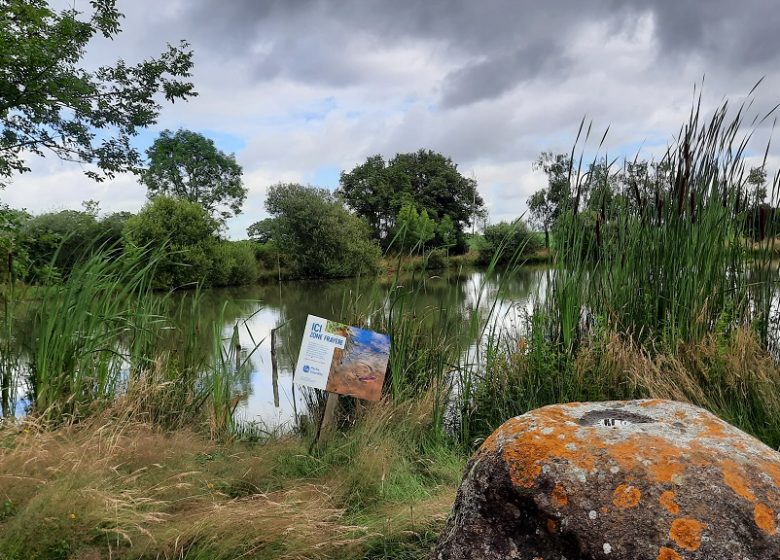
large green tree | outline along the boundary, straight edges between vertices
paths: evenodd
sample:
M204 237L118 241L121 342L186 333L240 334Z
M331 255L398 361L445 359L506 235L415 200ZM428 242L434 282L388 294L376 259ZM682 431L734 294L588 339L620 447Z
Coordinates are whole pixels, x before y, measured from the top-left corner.
M92 0L86 14L72 8L57 12L45 0L0 0L0 184L4 184L16 173L29 171L24 153L43 155L50 152L63 159L95 165L87 168L86 174L99 181L122 171L135 169L140 163L140 154L129 142L141 129L155 123L161 109L160 96L171 102L195 96L193 84L187 81L192 67L192 54L186 42L171 46L158 57L130 65L121 59L114 64L90 70L82 66L87 46L96 35L111 39L119 33L121 16L113 0Z
M148 167L140 173L141 182L147 186L150 197L158 195L174 196L199 204L212 214L224 220L240 212L247 193L242 181L242 169L232 154L227 154L217 149L213 141L198 133L181 129L175 132L164 130L147 151Z
M411 200L420 212L424 211L435 221L443 220L445 216L449 216L459 237L472 220L484 212L484 203L477 190L477 184L474 179L465 177L458 171L457 166L450 158L431 150L421 150L411 153L399 154L385 163L381 155L372 156L351 171L341 173L339 195L354 212L367 220L375 237L384 240L389 238L401 208Z
M286 256L297 273L307 276L336 277L352 276L364 272L372 272L376 269L380 253L379 247L369 238L369 230L364 221L347 211L329 190L295 184L278 184L269 189L265 204L268 212L274 218L272 222L265 222L273 228L271 236L281 252Z

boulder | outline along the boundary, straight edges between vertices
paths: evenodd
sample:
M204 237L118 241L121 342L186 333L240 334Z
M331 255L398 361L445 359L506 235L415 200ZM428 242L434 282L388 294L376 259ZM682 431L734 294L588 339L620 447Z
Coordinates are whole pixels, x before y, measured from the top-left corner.
M451 514L434 552L434 559L613 560L757 560L780 559L778 520L780 509L780 454L755 439L704 410L688 404L658 400L559 404L541 408L507 421L486 440L468 464Z

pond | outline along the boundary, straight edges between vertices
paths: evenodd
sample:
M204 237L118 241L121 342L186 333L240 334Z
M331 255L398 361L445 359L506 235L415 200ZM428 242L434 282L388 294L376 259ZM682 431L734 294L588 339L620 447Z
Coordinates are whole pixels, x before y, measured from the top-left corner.
M293 385L293 373L308 314L340 322L349 322L351 317L367 315L379 305L387 305L387 295L394 286L401 293L415 294L406 299L407 310L422 315L443 308L462 318L478 307L486 315L493 303L498 302L491 315L499 320L502 328L517 331L532 298L542 294L549 270L542 267L522 267L507 278L495 273L489 280L483 271L473 270L440 274L426 273L395 278L386 278L307 281L288 281L280 283L236 288L209 290L203 293L199 321L206 327L216 320L222 321L224 337L227 341L237 332L243 355L249 366L240 382L239 392L241 399L236 413L239 420L262 425L269 429L289 427L304 405L301 399L301 389ZM278 370L275 381L271 357L271 332L275 329L274 339ZM475 337L470 343L473 350L480 342Z

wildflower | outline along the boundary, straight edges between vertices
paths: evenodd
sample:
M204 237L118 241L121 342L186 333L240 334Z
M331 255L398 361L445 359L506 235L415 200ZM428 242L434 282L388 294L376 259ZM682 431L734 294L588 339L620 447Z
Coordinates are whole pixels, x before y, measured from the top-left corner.
M69 519L72 520L76 520L77 517L75 512L70 512L69 515Z

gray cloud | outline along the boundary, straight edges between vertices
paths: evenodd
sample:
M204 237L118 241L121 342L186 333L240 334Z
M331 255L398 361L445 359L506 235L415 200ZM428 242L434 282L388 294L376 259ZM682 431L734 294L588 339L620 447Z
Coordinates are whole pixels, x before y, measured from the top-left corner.
M562 55L563 46L577 29L589 24L604 23L609 34L633 26L642 15L652 14L655 34L662 49L659 61L698 54L707 64L759 67L776 60L780 51L780 12L771 1L751 0L739 3L728 0L685 1L659 0L642 3L626 3L615 0L538 2L449 0L403 0L388 2L381 0L268 0L259 2L250 0L197 0L188 6L182 21L196 37L204 36L220 43L214 47L232 55L260 41L271 48L257 58L256 79L267 80L285 76L308 84L351 85L383 69L368 69L353 61L364 49L404 43L437 45L447 52L455 66L440 87L442 105L452 107L498 96L540 74L565 76L570 59Z
M693 84L706 75L704 106L710 109L725 96L738 101L762 75L767 75L755 107L765 111L779 101L780 75L776 69L780 52L780 12L770 0L649 0L643 3L614 0L531 2L512 0L188 0L119 0L119 9L125 13L124 31L114 42L102 42L89 50L91 62L100 63L122 57L130 61L159 53L167 42L189 39L195 52L195 82L201 96L188 103L165 107L158 127L185 127L238 137L247 145L236 154L245 171L251 196L233 234L240 237L244 225L261 217L266 186L280 180L310 181L321 168L348 169L376 152L387 156L424 147L438 150L453 158L465 173L475 173L494 217L508 218L522 213L525 199L544 179L530 171L530 163L541 150L568 151L583 115L600 131L611 124L607 146L633 152L644 139L650 146L662 144L677 130L690 107ZM105 208L138 207L143 201L143 192L130 177L101 185L99 192L79 172L59 165L35 165L36 172L20 179L2 196L37 211L101 195ZM58 194L48 199L36 185L58 185Z

